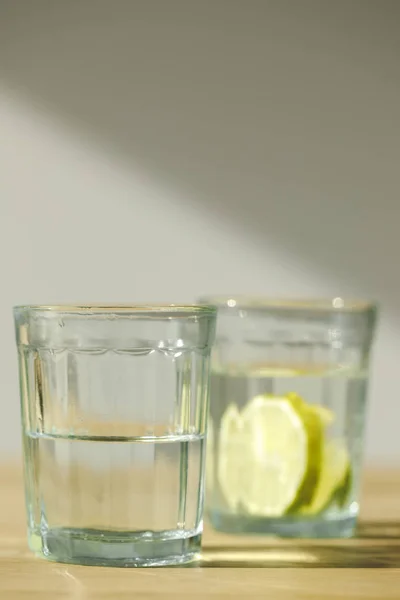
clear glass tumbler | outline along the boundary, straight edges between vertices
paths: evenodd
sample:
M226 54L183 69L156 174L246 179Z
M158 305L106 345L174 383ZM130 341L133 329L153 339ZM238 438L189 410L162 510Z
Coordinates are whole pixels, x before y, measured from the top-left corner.
M376 307L370 304L343 301L340 297L329 301L270 301L232 298L208 298L207 302L218 306L217 336L213 352L210 400L211 412L207 453L206 508L212 525L220 531L242 533L261 533L292 537L347 537L353 535L359 510L359 489L367 395L369 358L376 317Z
M204 443L208 410L209 354L215 331L216 308L206 306L172 306L22 306L14 309L19 358L23 441L29 545L34 552L55 561L109 566L152 566L184 563L192 559L200 549L203 517Z

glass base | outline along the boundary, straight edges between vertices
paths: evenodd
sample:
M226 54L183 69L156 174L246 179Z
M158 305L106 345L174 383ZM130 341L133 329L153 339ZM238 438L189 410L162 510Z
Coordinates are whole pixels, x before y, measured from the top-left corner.
M201 543L201 533L187 532L183 536L181 531L151 532L121 532L86 529L74 529L58 528L44 531L38 530L29 532L29 547L38 555L52 561L85 565L123 567L148 567L182 565L197 559L200 551Z
M297 517L285 517L272 519L248 517L241 515L233 515L213 511L209 516L210 521L213 527L217 530L225 533L240 534L254 534L267 535L285 538L351 538L355 533L357 518L355 515L344 514L339 515L334 518L323 517L304 519Z

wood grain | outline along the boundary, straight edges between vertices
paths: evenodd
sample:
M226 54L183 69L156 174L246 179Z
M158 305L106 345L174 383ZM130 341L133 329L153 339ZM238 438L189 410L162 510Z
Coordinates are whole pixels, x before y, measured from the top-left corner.
M357 600L380 599L400 599L400 471L370 472L365 476L362 507L362 517L357 538L350 540L282 540L222 535L206 527L203 556L198 564L183 568L153 569L112 569L72 566L46 562L35 557L28 551L26 541L21 470L19 465L0 465L1 492L0 497L0 600L104 599L201 598L248 598L280 600L337 600L342 597Z

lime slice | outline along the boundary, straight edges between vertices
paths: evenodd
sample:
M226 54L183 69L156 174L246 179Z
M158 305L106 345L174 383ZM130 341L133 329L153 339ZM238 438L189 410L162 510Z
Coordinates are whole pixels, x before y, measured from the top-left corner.
M310 407L320 418L324 427L327 427L332 424L335 418L334 413L330 410L324 406L320 405L311 405Z
M319 475L322 444L322 426L320 417L311 410L301 398L294 393L283 397L263 395L255 397L245 408L242 413L243 441L243 469L241 475L240 501L244 509L250 514L265 517L279 517L310 501Z
M235 404L229 405L222 418L220 427L218 461L217 471L219 485L227 504L231 511L236 511L240 498L240 493L242 484L241 475L242 455L241 438L242 425L240 415Z
M350 462L343 481L337 490L335 495L337 504L338 504L339 508L344 508L349 500L349 498L352 486L352 472Z
M325 440L323 451L322 470L321 468L320 477L310 504L302 509L302 513L312 515L320 513L327 509L336 494L340 491L344 491L347 484L347 477L350 470L350 462L348 452L344 441L339 439Z

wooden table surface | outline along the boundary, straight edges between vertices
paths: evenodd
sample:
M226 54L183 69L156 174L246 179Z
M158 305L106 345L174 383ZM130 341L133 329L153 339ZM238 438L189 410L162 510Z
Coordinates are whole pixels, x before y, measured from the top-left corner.
M233 598L273 600L335 600L340 598L365 600L370 599L400 599L400 471L368 472L365 477L362 501L362 518L357 539L328 541L278 540L265 538L237 537L217 534L209 528L205 531L203 559L199 565L184 568L122 569L87 567L49 563L32 555L27 549L21 471L20 466L4 465L0 467L0 600L55 600L59 598L108 600L121 599L186 598L190 599L207 598L224 599Z

